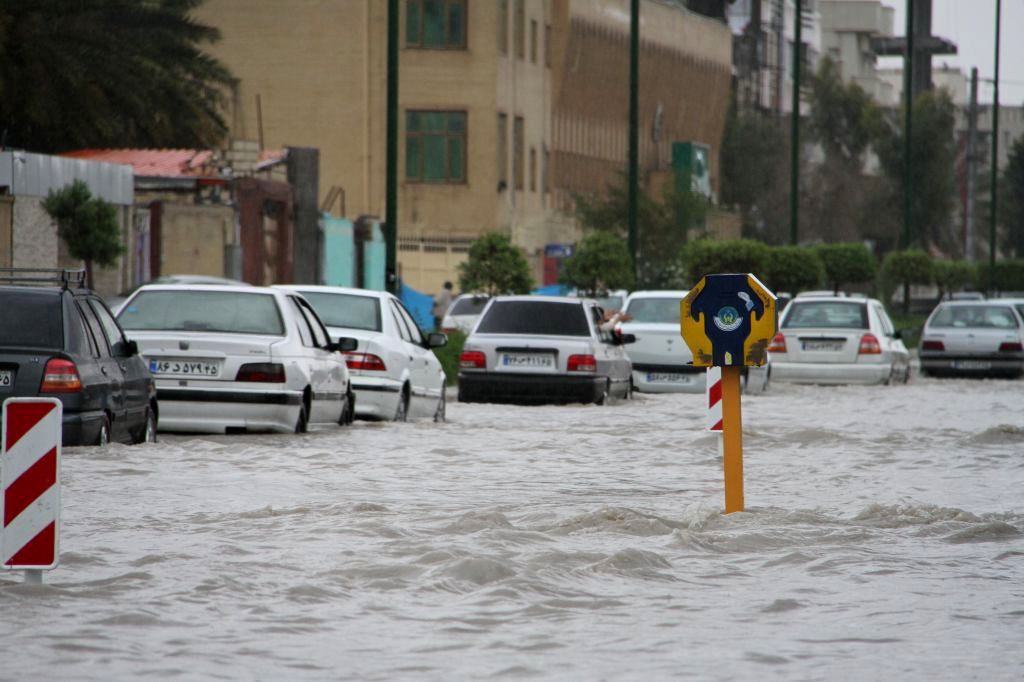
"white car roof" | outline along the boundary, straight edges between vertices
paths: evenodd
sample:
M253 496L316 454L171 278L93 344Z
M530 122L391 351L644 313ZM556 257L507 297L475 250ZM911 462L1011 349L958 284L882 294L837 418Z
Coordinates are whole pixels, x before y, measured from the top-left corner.
M279 284L270 288L297 292L326 293L363 296L381 299L392 297L390 293L382 291L357 288L322 285L288 284L283 285Z
M230 285L224 284L147 284L140 287L135 293L146 291L162 290L171 291L213 291L233 293L249 292L274 294L273 288L257 286L246 284L234 284Z
M594 299L565 296L522 295L502 295L491 298L492 300L499 301L523 301L553 303L569 303L578 304L585 301Z
M689 290L647 290L645 291L635 291L628 295L628 299L631 300L635 298L684 298L689 292Z

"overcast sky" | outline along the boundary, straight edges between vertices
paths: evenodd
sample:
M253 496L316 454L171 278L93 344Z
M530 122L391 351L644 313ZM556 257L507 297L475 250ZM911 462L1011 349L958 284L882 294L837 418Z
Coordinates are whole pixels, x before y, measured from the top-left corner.
M958 47L958 55L932 57L933 68L939 68L943 62L960 67L969 78L971 67L978 67L980 79L992 79L994 74L995 14L996 0L933 0L932 34L952 40ZM1003 0L1001 4L1000 81L1000 103L1006 105L1024 105L1024 41L1021 34L1024 29L1024 0ZM905 35L905 1L900 0L883 0L883 4L895 8L894 35ZM984 102L992 99L992 87L983 80L979 85L979 99ZM880 66L897 66L901 59L881 58Z

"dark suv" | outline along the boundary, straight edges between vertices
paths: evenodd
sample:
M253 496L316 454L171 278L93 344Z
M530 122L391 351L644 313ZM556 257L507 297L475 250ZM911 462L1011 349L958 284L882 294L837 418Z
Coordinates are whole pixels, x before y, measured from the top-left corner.
M154 381L134 342L127 340L111 312L94 292L84 287L84 272L73 270L44 270L0 269L0 368L0 401L13 397L56 397L63 403L63 444L68 445L105 444L110 441L135 443L155 440L158 411Z

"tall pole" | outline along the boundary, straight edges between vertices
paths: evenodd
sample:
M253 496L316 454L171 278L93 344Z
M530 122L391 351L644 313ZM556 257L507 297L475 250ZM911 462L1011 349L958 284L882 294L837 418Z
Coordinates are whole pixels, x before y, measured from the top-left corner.
M639 12L639 0L631 0L630 61L629 105L628 198L628 246L632 263L634 278L638 271L637 251L638 241L638 112Z
M800 85L802 66L801 62L802 22L802 0L796 0L795 27L795 37L793 49L793 83L791 117L791 162L790 195L790 240L793 245L798 245L798 195L799 173L799 130L800 108Z
M903 228L901 233L900 244L902 249L910 248L910 233L912 182L911 154L912 150L912 109L914 96L913 87L914 41L914 13L912 0L906 0L906 49L904 69L904 87L905 113L903 158L904 162L904 205Z
M978 85L978 68L971 68L970 97L968 111L968 128L966 162L966 199L964 249L965 259L970 262L975 260L974 246L975 240L976 191L977 177L976 171L978 159L977 146L977 107Z
M991 179L991 198L989 246L989 267L988 288L990 295L994 289L994 284L996 253L996 241L998 165L999 129L1000 110L999 112L1000 43L1001 0L996 0L995 43L993 94L993 107Z
M398 98L398 78L399 4L398 0L388 0L387 39L386 147L386 190L385 229L386 251L386 290L398 296L397 257L397 222Z

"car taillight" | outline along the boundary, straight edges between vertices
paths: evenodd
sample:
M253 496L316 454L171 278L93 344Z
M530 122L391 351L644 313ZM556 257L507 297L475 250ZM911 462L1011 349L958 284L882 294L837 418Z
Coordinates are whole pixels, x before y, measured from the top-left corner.
M932 340L923 340L920 345L921 350L936 351L944 351L944 345L942 341Z
M858 353L862 355L868 354L879 354L882 352L880 344L876 336L872 334L864 334L861 339Z
M285 370L283 364L277 363L247 363L240 367L236 376L236 381L245 382L282 383L286 381Z
M387 369L383 359L376 355L367 353L361 353L349 352L344 354L348 369L353 370L376 371L386 371Z
M1002 342L999 347L999 352L1022 352L1024 348L1020 342Z
M584 354L574 355L569 356L567 366L567 371L572 372L596 372L596 358L592 355Z
M785 353L787 352L785 336L779 332L773 338L768 348L768 352L777 353Z
M82 386L79 374L75 365L72 361L64 359L54 358L48 361L44 370L44 375L40 389L40 393L63 393L78 392L82 390Z
M471 368L476 369L486 369L486 357L484 353L479 351L464 351L460 354L459 367L467 369Z

